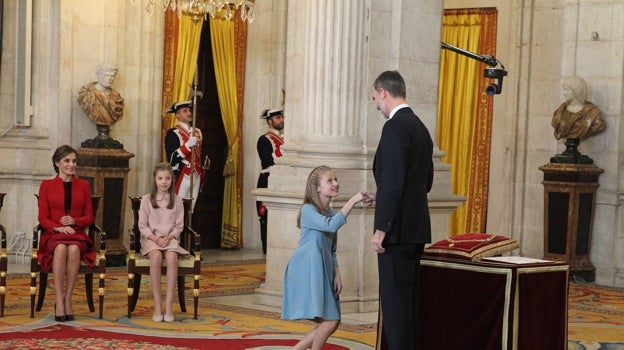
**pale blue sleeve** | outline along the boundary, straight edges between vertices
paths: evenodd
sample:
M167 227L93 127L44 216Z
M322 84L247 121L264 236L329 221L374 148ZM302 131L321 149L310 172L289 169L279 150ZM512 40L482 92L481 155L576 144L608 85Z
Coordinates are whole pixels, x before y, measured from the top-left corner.
M334 216L328 216L318 213L315 207L311 204L303 204L301 211L301 228L305 227L324 232L335 232L346 223L346 219L342 211L338 211Z
M333 235L332 242L332 255L334 269L338 267L338 262L336 253L337 249L337 235ZM340 213L342 213L341 211Z

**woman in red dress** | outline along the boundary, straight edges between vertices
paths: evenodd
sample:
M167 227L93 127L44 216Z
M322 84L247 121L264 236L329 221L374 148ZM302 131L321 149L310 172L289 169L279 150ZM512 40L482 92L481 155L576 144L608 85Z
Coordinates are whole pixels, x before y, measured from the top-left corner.
M77 163L77 152L70 146L64 145L57 148L52 158L53 166L57 174L53 179L45 180L40 185L38 197L38 221L43 229L37 254L42 271L53 271L56 298L55 311L55 320L60 322L72 321L74 317L71 300L81 260L90 266L94 266L96 256L93 243L86 233L86 229L94 222L92 207L90 186L88 182L78 178L75 174Z

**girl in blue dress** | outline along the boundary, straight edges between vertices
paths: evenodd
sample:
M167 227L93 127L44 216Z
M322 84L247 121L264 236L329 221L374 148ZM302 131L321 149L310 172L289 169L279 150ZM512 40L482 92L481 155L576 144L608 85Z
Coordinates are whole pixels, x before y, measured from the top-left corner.
M330 201L339 194L339 184L334 171L329 166L319 166L311 171L308 177L304 201L299 214L298 223L301 233L299 244L289 261L285 272L283 298L282 318L291 320L306 319L313 320L319 324L292 348L294 349L321 349L329 337L337 328L340 322L340 308L339 297L342 287L342 283L336 257L336 234L338 229L346 223L346 218L355 204L364 201L365 205L372 201L371 196L368 192L356 193L338 212L330 209Z

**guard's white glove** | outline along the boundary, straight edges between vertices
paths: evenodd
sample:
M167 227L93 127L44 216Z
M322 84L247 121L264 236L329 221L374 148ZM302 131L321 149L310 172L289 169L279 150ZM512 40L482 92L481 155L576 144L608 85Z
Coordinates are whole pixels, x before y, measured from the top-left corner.
M197 143L198 142L198 138L194 136L191 136L187 142L185 144L186 147L190 149L190 148L194 147Z

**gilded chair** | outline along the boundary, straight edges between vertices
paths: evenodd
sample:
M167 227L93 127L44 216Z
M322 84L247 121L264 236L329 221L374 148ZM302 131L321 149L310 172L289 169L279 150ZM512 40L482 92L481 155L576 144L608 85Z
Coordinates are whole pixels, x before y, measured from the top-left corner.
M96 264L93 268L81 262L78 274L84 274L87 301L90 312L95 312L93 297L93 278L94 274L98 276L99 282L98 288L99 304L99 318L101 319L103 314L106 268L106 233L95 224L93 224L88 228L87 233L93 242L95 247L99 247L99 251L96 250ZM41 234L44 232L40 225L36 225L33 231L33 244L31 260L31 277L30 296L31 300L30 317L34 319L35 305L35 299L38 288L38 295L36 307L36 311L41 311L44 302L48 276L53 270L42 271L37 258L37 253ZM96 217L101 196L92 196L92 200L93 216ZM37 288L37 273L40 277L39 285Z
M199 234L192 229L188 224L190 215L191 199L183 199L185 213L184 218L184 228L180 237L180 246L190 252L190 256L180 256L178 262L178 273L177 286L180 308L182 312L186 313L186 307L184 294L185 284L185 277L188 275L193 277L194 316L196 320L198 316L199 281L201 274L201 243ZM131 202L134 218L134 226L129 230L130 236L130 247L127 258L128 278L128 309L127 314L129 319L136 306L140 290L142 275L149 275L150 271L150 263L149 258L141 255L140 250L140 240L141 236L138 225L141 197L137 197L129 196ZM163 258L162 267L162 275L166 276L166 262Z
M7 257L7 249L6 231L4 227L0 223L0 317L4 317L4 312L6 292L6 281L8 264ZM3 200L6 193L0 193L0 211L3 204Z

